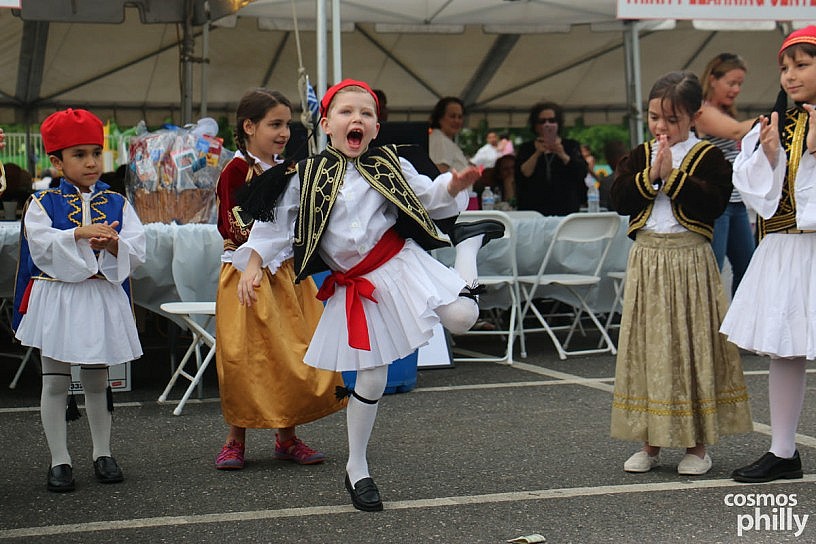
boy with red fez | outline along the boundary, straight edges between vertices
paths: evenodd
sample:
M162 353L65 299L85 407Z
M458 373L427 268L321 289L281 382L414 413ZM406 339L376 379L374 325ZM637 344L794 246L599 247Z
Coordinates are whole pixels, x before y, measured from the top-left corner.
M40 349L42 368L41 418L51 455L51 462L47 478L47 490L55 492L73 491L75 486L71 459L67 447L67 419L78 417L75 402L68 402L72 365L81 365L80 375L93 445L93 466L96 479L103 483L122 482L123 474L110 451L112 397L108 384L108 366L138 359L142 354L129 293L129 274L145 260L145 236L141 222L128 202L99 179L102 169L103 129L101 121L89 111L68 109L51 114L41 125L43 143L52 165L62 173L59 187L36 192L27 203L23 221L19 265L15 289L13 326L20 343Z
M377 404L386 387L388 364L408 355L431 338L433 327L440 322L456 333L468 330L478 318L476 255L486 240L502 236L503 228L499 222L485 221L457 225L449 234L458 252L454 271L432 258L425 250L449 244L438 232L433 220L454 217L467 206L467 190L480 174L475 167L443 174L434 179L419 174L410 162L399 155L399 146L369 147L379 130L377 97L368 85L362 81L345 80L330 88L321 101L321 126L332 142L325 151L300 163L290 183L300 187L300 202L288 201L289 190L278 199L274 222L256 221L247 242L232 256L234 265L247 271L239 287L239 299L251 303L255 297L252 278L289 244L293 246L297 280L327 269L333 270L317 294L327 305L303 360L313 367L336 371L357 370L355 386L346 410L349 447L345 486L356 509L375 512L383 508L378 488L369 474L366 451L377 413ZM291 222L295 224L294 243L287 236Z
M796 431L805 395L807 362L816 359L816 275L813 268L816 261L816 97L816 26L809 26L792 33L785 39L778 53L781 91L770 117L761 116L758 122L742 140L741 151L734 163L733 182L747 205L757 211L759 243L727 313L720 330L738 347L771 357L768 381L771 429L771 444L769 450L755 462L735 470L731 477L740 482L764 482L780 479L803 478L801 459L796 448ZM796 104L787 108L788 97Z

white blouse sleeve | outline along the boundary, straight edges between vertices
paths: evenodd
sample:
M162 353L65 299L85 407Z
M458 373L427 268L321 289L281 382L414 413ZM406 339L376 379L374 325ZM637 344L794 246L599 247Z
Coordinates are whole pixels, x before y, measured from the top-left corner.
M262 257L262 267L269 268L273 275L282 263L293 255L292 245L294 240L294 227L299 207L300 191L300 179L296 173L290 180L287 188L280 197L275 209L275 220L270 222L255 221L252 226L248 240L235 251L232 257L232 264L239 270L244 271L248 263L253 249Z
M770 218L777 209L785 178L787 158L784 149L780 146L775 167L772 167L760 145L758 145L759 133L759 125L757 125L742 139L741 150L734 163L732 180L735 188L739 191L744 202L747 206L756 210L759 215L765 219Z
M110 281L116 283L121 283L126 280L134 269L145 262L146 256L146 242L144 228L135 211L127 201L123 209L122 225L119 234L117 256L104 250L100 252L98 260L100 272Z
M816 229L816 157L805 151L799 165L795 182L796 219L798 228L808 230L812 230Z
M51 219L38 200L34 199L28 206L24 221L26 237L33 262L41 270L50 277L67 282L79 282L84 281L98 272L98 266L96 257L87 239L74 240L74 229L63 230L54 228Z
M453 174L449 173L441 174L432 180L428 177L418 173L412 164L404 158L400 158L401 166L406 179L428 211L431 218L440 219L456 216L467 207L468 199L468 191L462 191L453 198L448 192L448 184Z

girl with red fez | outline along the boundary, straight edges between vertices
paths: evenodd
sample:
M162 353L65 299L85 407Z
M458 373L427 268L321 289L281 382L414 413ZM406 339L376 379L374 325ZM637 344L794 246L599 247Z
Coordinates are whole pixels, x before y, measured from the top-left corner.
M771 116L761 116L758 123L742 140L741 151L735 160L733 181L746 205L757 210L759 243L720 329L731 341L743 349L770 356L768 383L771 427L771 443L769 451L753 463L735 470L731 477L740 482L762 482L803 477L801 461L796 446L795 435L805 395L807 361L816 359L816 277L813 270L816 263L816 107L816 26L809 26L792 33L785 39L778 53L781 90ZM788 98L796 104L788 109Z
M69 402L68 415L65 409L71 381L70 365L79 365L93 447L93 466L96 479L103 483L121 482L124 474L111 454L110 446L112 399L108 385L108 366L138 359L142 354L130 298L130 271L145 261L145 239L143 226L130 204L99 179L102 169L103 123L89 111L68 109L51 114L41 125L43 143L52 165L62 173L59 187L36 192L27 203L23 221L19 265L15 290L13 327L21 344L39 349L42 362L41 418L51 455L51 463L47 479L47 490L55 492L73 491L75 486L71 459L67 447L67 419L78 417L75 402Z
M475 167L449 172L432 179L418 173L411 163L399 155L400 146L368 147L379 131L377 98L367 83L347 79L330 88L321 101L321 126L332 142L326 150L299 163L290 185L300 188L298 202L288 189L278 198L274 221L256 221L247 242L233 255L233 264L245 271L239 286L239 299L248 305L255 302L260 268L269 264L285 247L293 245L296 280L303 280L315 272L333 270L317 294L327 304L304 358L308 365L332 371L358 371L346 414L349 449L345 484L355 508L372 512L383 509L379 491L369 473L366 450L377 412L377 404L386 387L388 364L412 353L431 338L433 327L439 322L455 332L466 332L479 317L476 300L476 253L485 241L502 235L500 222L459 223L449 234L458 251L455 270L449 269L428 255L426 249L449 244L438 232L433 220L453 217L467 206L468 188L480 175ZM288 238L291 225L295 224L293 241Z

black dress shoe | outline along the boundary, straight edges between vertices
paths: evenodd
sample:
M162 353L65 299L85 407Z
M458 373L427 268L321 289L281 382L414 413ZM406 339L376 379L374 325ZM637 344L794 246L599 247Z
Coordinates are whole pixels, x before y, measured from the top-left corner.
M359 510L366 511L379 511L383 510L383 506L378 489L372 478L368 477L360 480L352 486L348 474L346 474L345 481L345 486L351 497L354 507Z
M101 456L94 461L94 472L97 480L102 483L115 483L122 482L124 478L122 471L116 462L115 459L109 456Z
M491 240L501 238L504 234L504 226L500 221L489 219L475 221L464 223L456 223L449 233L449 238L454 246L458 245L461 241L481 234L484 235L482 242L482 247Z
M778 457L770 452L765 453L762 457L752 464L733 471L732 477L735 481L753 483L767 482L779 479L798 479L803 477L803 473L801 465L801 460L797 450L793 457L789 459Z
M67 464L60 464L49 469L47 481L47 490L54 492L67 492L74 491L75 487L75 481L72 472L72 467Z

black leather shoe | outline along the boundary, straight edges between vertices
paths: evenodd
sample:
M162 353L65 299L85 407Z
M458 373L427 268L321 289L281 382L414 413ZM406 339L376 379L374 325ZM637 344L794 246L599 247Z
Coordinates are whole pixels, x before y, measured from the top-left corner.
M47 481L47 487L48 491L57 492L67 492L74 491L75 487L75 481L72 472L72 467L67 464L61 464L49 469Z
M115 483L122 482L124 478L123 473L114 458L107 456L101 456L94 461L94 472L97 480L102 483Z
M485 219L476 221L464 223L456 223L450 231L449 236L451 241L454 246L458 245L461 241L478 235L483 234L482 247L491 240L501 238L504 234L504 226L501 222L490 219Z
M345 486L351 496L352 502L355 508L362 511L379 511L383 510L383 506L378 489L372 478L368 477L362 479L352 486L348 474L346 474L345 481Z
M737 481L741 482L754 483L767 482L779 479L799 479L803 477L803 473L801 465L801 459L797 450L793 457L789 459L778 457L770 452L765 453L762 457L752 464L733 471L732 478Z

